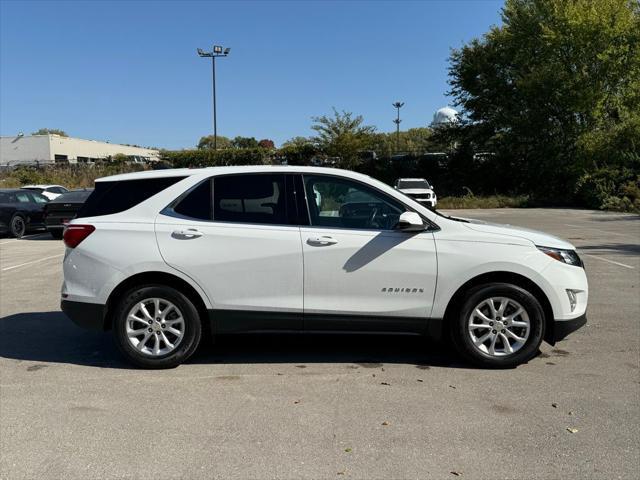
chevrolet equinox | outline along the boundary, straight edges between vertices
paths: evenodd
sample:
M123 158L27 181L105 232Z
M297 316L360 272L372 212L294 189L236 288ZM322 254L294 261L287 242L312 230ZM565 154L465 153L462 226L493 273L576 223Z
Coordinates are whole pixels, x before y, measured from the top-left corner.
M359 173L329 168L254 166L150 171L117 175L97 180L92 194L64 233L65 252L61 308L77 325L112 332L122 353L133 364L147 368L174 367L191 357L204 334L274 331L336 332L344 331L403 332L450 340L465 359L484 367L513 367L535 356L543 339L552 344L586 323L588 285L582 262L571 243L541 232L440 215L381 182Z

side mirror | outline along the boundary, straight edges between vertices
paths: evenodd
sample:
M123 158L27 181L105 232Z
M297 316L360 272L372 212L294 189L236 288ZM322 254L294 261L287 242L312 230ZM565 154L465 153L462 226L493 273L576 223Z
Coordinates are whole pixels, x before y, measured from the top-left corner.
M421 217L417 213L408 211L401 214L395 228L402 231L409 232L417 232L425 230L425 226L423 222Z

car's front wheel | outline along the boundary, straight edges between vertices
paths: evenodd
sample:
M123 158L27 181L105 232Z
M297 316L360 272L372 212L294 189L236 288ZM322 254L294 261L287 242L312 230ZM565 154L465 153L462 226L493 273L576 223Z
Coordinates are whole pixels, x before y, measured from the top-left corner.
M467 293L457 314L453 320L452 331L454 343L461 354L474 363L482 367L504 368L513 367L525 362L536 355L544 335L544 313L539 301L528 291L518 286L505 283L493 283L474 288Z
M195 351L200 341L202 328L197 309L185 295L170 287L158 285L150 285L136 288L128 292L117 305L113 325L115 335L118 346L128 360L139 367L159 369L175 367L187 360Z

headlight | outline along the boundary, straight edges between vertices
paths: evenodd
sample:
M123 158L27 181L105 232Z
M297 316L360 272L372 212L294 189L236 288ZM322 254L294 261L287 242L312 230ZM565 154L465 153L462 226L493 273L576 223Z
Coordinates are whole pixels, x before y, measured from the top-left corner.
M537 246L538 249L547 255L557 260L567 264L580 267L584 267L583 263L576 251L572 250L568 250L552 248L549 247Z

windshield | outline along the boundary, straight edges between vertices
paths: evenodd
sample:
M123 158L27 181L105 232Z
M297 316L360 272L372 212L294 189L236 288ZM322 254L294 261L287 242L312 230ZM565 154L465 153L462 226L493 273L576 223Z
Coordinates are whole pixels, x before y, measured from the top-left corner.
M63 194L56 198L54 203L77 202L84 202L88 197L92 193L93 189L90 190L72 191Z
M401 189L429 189L431 188L429 184L426 180L399 180L397 186Z

